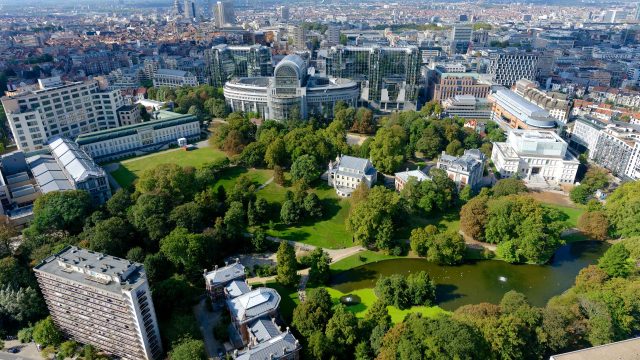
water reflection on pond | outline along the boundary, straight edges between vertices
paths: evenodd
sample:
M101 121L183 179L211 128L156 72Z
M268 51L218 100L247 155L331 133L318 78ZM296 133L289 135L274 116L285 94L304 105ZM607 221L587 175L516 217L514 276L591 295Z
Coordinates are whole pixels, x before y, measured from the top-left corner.
M378 278L396 273L408 274L412 272L427 271L437 284L437 303L444 309L453 310L462 305L484 302L498 303L504 294L512 289L525 294L533 305L542 306L552 297L561 293L573 285L576 276L581 269L596 262L606 249L608 244L599 242L577 242L560 247L549 265L515 265L500 261L478 261L456 266L440 266L421 259L402 259L386 260L361 266L338 274L332 278L332 287L344 293L349 293L358 289L374 287Z

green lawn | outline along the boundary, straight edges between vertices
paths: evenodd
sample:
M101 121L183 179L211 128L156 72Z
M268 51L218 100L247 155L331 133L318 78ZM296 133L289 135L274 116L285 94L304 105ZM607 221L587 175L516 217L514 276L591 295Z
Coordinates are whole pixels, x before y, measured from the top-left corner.
M177 150L169 150L157 153L149 156L127 160L121 162L119 168L111 173L111 174L122 187L129 187L139 176L144 171L155 167L161 164L171 163L183 166L190 166L197 167L209 162L215 161L227 157L224 153L211 147L202 147L191 151Z
M420 313L427 317L435 316L439 314L443 314L448 312L437 306L414 306L408 309L402 310L394 306L388 306L387 308L393 322L396 323L402 322L408 313ZM349 293L360 297L361 302L356 305L347 306L347 309L353 313L359 318L364 318L368 308L373 305L377 298L373 289L369 288L357 290ZM340 297L347 295L337 290L326 287L327 290L331 296L334 303L338 305Z
M257 186L263 185L266 181L272 177L273 171L265 169L249 169L242 167L237 166L225 169L220 172L218 181L213 185L217 188L220 184L228 191L233 187L238 177L244 175L248 176L253 183Z
M345 221L349 212L350 204L348 200L340 198L336 194L334 189L324 184L320 185L310 190L317 194L321 201L323 206L323 217L319 220L312 219L304 221L300 224L287 226L278 222L279 217L279 213L274 213L272 217L276 225L273 229L268 229L267 233L272 236L289 240L292 240L316 246L327 248L336 249L349 247L354 245L351 234L345 229ZM285 199L286 192L291 189L272 183L263 189L257 192L257 196L265 199L271 203L276 203L281 204Z
M408 217L407 224L399 229L396 235L397 238L404 239L409 239L412 230L416 228L424 227L428 225L433 225L442 231L452 231L457 232L460 228L460 217L459 213L460 209L457 207L446 213L438 214L432 217L427 217L412 215Z
M567 221L568 225L572 228L576 228L577 226L578 218L585 212L585 208L570 207L552 204L546 203L543 205L550 208L554 208L562 212L568 216L568 220Z
M290 324L292 320L292 316L294 308L300 304L298 296L297 289L288 288L276 282L269 282L263 285L274 289L278 292L281 297L279 311L285 321ZM258 284L253 284L255 288Z

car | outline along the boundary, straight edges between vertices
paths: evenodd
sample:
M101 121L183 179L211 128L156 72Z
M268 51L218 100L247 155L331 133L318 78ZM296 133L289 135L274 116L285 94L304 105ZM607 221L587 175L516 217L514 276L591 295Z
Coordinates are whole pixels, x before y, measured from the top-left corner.
M10 348L7 350L9 353L13 353L14 354L20 352L20 349L18 348Z

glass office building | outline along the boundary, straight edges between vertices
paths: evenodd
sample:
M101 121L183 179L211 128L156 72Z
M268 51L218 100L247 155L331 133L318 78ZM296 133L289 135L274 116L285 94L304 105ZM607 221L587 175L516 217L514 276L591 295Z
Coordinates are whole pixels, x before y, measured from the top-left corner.
M367 47L335 46L320 54L324 58L325 70L328 76L351 79L360 83L361 89L361 100L368 102L375 107L386 110L416 109L420 84L420 69L421 59L419 50L416 46L398 47L383 47L377 46Z
M273 76L273 67L270 47L257 45L247 46L237 46L219 45L206 50L205 53L205 59L207 70L211 85L215 87L221 87L229 80L234 77L248 77L269 76Z

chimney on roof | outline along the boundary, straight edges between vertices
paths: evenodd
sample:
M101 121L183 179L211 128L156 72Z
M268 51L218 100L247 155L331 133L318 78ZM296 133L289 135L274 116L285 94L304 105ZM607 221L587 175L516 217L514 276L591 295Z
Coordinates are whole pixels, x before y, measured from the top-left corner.
M234 354L234 358L238 356L238 351L236 348L233 353Z
M207 274L207 270L206 267L203 271L203 275L206 275Z
M214 267L214 271L216 271L218 269L218 265L215 265Z
M240 263L239 262L239 258L236 258L235 261L236 264Z
M225 266L229 265L228 264L228 262L226 259L225 261Z

